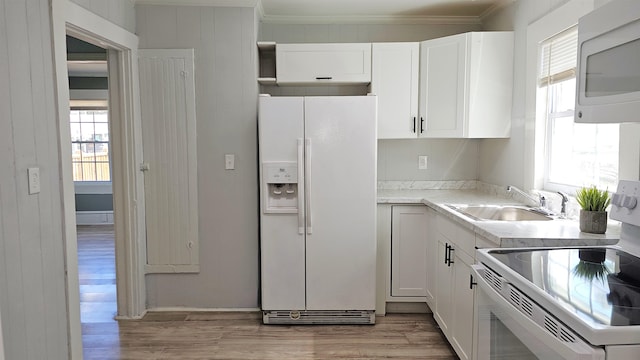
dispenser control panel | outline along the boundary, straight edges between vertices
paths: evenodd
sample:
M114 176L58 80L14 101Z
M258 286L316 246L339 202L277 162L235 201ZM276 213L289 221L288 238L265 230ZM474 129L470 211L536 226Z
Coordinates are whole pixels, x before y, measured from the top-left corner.
M298 213L299 200L298 177L298 166L297 162L263 162L263 177L264 213Z
M264 182L271 184L289 184L298 182L297 169L297 162L270 162L268 163L263 163L264 177Z

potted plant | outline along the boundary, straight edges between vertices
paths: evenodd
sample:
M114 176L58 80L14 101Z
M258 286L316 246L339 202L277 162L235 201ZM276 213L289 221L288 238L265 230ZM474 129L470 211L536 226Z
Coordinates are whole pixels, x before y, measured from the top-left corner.
M591 187L584 187L578 190L576 194L576 199L581 208L579 217L580 229L583 232L602 234L606 232L607 226L607 214L606 209L610 203L610 198L607 190L602 190L602 191L593 186Z

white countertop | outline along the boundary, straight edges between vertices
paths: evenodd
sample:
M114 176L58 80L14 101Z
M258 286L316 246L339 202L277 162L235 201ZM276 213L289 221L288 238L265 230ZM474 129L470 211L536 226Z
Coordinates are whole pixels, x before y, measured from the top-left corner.
M441 214L490 241L498 247L515 247L566 246L591 246L616 244L619 240L620 226L618 222L610 220L605 234L594 234L584 233L579 230L578 220L556 219L549 221L479 221L465 216L443 205L446 204L506 205L508 204L523 205L511 200L475 190L382 190L378 189L378 204L425 204Z

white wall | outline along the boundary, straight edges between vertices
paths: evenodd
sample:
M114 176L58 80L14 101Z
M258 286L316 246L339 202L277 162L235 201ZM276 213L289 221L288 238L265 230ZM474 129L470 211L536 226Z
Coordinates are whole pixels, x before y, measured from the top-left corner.
M137 34L140 40L140 48L195 48L195 64L199 217L200 229L200 274L160 274L146 275L149 307L254 308L258 306L259 294L258 182L257 161L257 108L256 25L253 8L152 6L136 7ZM236 170L224 170L224 156L228 152L236 155Z
M412 139L410 140L378 140L378 180L477 180L478 170L477 161L479 140L440 140ZM477 31L483 29L477 24L457 24L449 25L437 24L336 24L308 25L262 23L259 38L265 41L275 41L279 43L336 42L380 42L403 41L420 41L470 31ZM290 88L265 87L265 91L277 95L285 90L289 92L301 92L306 95L322 94L322 91L332 94L366 93L366 89L359 87L346 87L294 89ZM418 155L428 155L428 170L418 170Z
M69 0L102 17L132 33L135 33L135 19L134 4L133 0Z
M50 0L9 1L0 0L0 104L0 243L0 307L5 357L9 359L65 359L69 357L67 330L67 319L61 209L58 136L54 84L50 4ZM40 167L41 190L39 194L29 195L27 189L27 167Z
M502 8L485 21L485 30L514 30L515 36L514 91L512 113L512 133L510 139L486 139L480 141L479 180L489 183L504 185L510 184L523 187L530 187L534 180L526 177L525 173L531 173L527 169L525 154L534 150L525 148L527 142L525 137L533 131L535 120L534 114L527 114L525 102L526 84L526 68L527 26L553 10L568 2L568 0L518 0L508 7ZM640 144L637 136L640 132L640 126L634 125L623 125L621 141L621 153L620 174L621 178L638 179L639 173L639 154ZM602 5L609 0L595 0L595 8ZM627 135L633 131L633 135Z

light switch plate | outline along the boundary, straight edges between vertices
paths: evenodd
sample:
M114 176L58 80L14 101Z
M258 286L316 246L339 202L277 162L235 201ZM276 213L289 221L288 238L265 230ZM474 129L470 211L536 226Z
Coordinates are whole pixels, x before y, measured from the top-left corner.
M427 168L427 156L425 155L422 155L418 156L418 168L421 170L426 170Z
M37 167L32 167L27 169L28 177L28 191L30 195L40 193L40 179L39 168Z
M225 154L225 169L228 170L234 170L235 168L235 155L233 154Z

